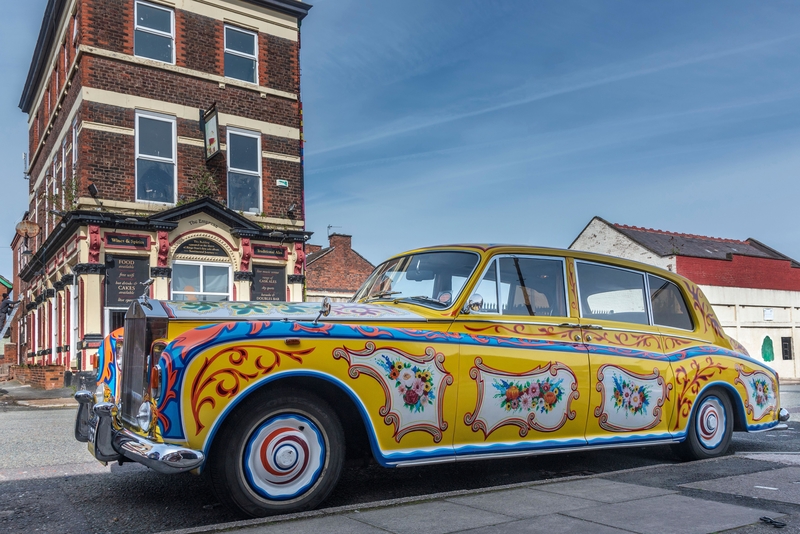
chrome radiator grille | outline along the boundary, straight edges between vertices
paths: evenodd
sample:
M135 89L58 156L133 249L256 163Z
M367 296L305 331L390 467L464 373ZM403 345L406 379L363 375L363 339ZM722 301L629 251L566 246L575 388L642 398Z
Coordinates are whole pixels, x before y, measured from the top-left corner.
M134 305L126 316L124 331L122 366L121 416L124 422L135 424L136 420L136 415L141 404L146 385L147 363L147 320L143 313L136 314Z

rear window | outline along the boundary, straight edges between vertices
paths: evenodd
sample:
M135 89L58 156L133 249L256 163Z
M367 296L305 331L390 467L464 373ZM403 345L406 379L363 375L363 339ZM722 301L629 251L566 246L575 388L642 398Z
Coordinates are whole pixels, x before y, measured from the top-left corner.
M581 310L581 316L585 318L624 322L648 325L649 321L646 303L645 281L644 274L636 272L603 265L577 262L578 280Z
M694 328L690 313L680 290L676 284L662 278L651 275L648 275L653 313L653 317L655 324L663 326L687 330L693 330Z

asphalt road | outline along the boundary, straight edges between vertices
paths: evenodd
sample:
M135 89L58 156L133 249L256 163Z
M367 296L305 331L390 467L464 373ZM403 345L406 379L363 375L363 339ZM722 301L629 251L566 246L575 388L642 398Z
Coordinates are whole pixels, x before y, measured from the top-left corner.
M168 476L155 473L135 464L105 467L92 459L84 445L72 438L74 410L0 409L0 532L151 532L205 525L240 519L219 504L203 479L189 474ZM659 446L533 457L524 459L490 461L388 470L375 465L348 466L339 484L324 506L337 506L462 489L468 489L582 474L606 473L646 465L680 463L668 447ZM800 452L800 386L783 386L781 403L794 414L789 431L734 435L731 453L762 452Z

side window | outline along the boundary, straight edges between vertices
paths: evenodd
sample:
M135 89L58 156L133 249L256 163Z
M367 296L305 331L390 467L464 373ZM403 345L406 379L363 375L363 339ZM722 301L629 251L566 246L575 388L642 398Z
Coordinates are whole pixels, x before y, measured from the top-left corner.
M503 315L540 316L566 316L566 300L563 273L564 269L562 260L526 257L514 257L508 256L494 260L475 290L483 299L483 306L480 311L486 313L499 313Z
M581 316L585 318L625 322L645 325L649 324L645 295L645 281L642 273L596 264L576 262L577 266L581 312Z
M254 213L261 213L261 163L260 132L241 131L228 128L228 142L227 146L228 164L228 207L233 210Z
M684 299L681 294L680 289L673 283L659 277L648 275L654 322L657 325L687 330L693 330L694 326L689 312Z
M135 141L136 145L136 201L158 202L170 204L175 202L176 174L176 122L174 117L141 112L137 112L136 119Z
M497 260L493 260L491 264L474 290L472 294L472 299L482 299L482 306L476 313L498 313L498 308L497 304L498 300L497 269Z
M256 33L227 26L225 28L224 73L226 77L233 78L252 83L257 83L257 37Z
M136 1L135 9L134 55L168 63L174 63L174 11L144 2Z

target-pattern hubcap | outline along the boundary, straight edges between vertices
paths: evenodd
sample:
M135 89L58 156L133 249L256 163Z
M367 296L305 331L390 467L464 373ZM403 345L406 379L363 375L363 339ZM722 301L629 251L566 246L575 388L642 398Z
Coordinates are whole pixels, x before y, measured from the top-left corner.
M718 397L714 396L709 396L703 400L702 404L698 408L696 420L698 438L700 443L704 448L711 449L716 448L723 441L726 431L726 415L724 406Z
M246 446L244 457L244 471L251 488L261 496L269 499L282 500L290 499L301 495L314 485L318 479L325 460L326 452L324 439L318 427L308 418L298 415L281 415L266 420L249 436Z

